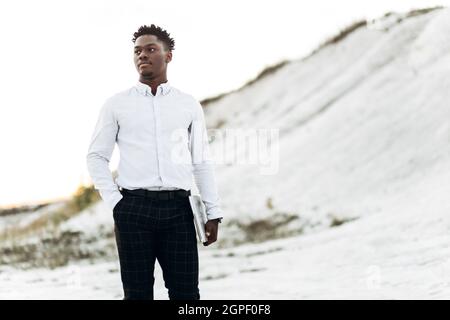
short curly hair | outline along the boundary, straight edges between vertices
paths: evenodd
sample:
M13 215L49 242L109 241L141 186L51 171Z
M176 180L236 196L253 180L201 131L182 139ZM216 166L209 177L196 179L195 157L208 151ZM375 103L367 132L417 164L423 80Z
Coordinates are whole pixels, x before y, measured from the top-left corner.
M140 27L139 27L138 31L133 34L133 37L132 42L135 43L136 39L141 36L144 35L152 35L156 36L159 40L163 42L165 46L165 49L171 51L175 49L175 43L174 39L170 37L170 33L160 27L153 24L149 25L151 26L144 25Z

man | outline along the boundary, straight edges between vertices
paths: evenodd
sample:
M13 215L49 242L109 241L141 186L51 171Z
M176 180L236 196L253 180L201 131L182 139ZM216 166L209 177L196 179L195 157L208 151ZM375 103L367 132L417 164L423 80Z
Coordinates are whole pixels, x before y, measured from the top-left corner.
M139 80L136 85L107 99L101 109L87 155L87 166L95 187L107 205L112 209L124 294L124 299L153 299L154 271L155 258L159 262L170 299L200 299L198 284L198 249L192 210L188 198L194 180L205 205L208 220L205 227L208 240L204 245L209 245L217 240L218 224L223 219L215 180L213 164L209 156L208 142L203 110L199 102L191 96L171 86L167 79L167 67L172 59L174 41L166 30L152 24L142 26L134 34L134 62L139 75ZM119 146L120 158L116 180L112 175L108 165L116 142Z

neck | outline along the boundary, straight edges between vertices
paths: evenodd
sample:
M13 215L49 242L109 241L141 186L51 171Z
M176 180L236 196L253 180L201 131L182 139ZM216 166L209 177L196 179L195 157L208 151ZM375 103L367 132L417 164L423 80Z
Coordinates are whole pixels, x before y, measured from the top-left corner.
M150 86L152 91L152 94L155 95L156 93L157 87L162 83L168 82L167 77L165 74L157 77L149 77L141 76L139 80L141 82Z

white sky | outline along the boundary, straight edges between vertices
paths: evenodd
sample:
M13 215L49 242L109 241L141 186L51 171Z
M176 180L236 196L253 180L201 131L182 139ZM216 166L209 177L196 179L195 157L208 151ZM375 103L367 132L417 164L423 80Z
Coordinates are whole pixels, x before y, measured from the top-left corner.
M175 86L201 99L236 88L255 76L265 67L285 59L301 58L342 28L359 19L378 17L389 11L406 11L411 9L439 5L448 6L450 1L414 0L387 0L369 1L353 0L304 2L289 0L266 1L262 0L190 1L96 1L30 1L0 1L0 38L2 42L0 59L0 205L39 201L68 196L73 193L81 182L89 182L85 160L88 144L101 105L107 97L134 84L139 79L132 60L132 35L140 25L154 23L168 30L175 39L176 45L168 72L168 80ZM111 167L116 168L118 149L114 153Z

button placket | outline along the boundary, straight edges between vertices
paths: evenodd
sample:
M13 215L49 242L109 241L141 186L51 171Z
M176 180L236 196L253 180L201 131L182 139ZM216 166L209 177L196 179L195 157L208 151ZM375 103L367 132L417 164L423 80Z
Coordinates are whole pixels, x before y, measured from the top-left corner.
M162 160L161 143L162 132L161 129L161 116L160 111L161 111L157 102L158 92L157 92L152 101L153 101L154 112L156 125L155 126L156 131L155 132L156 141L157 155L158 167L159 177L161 181L162 185L163 183L163 177L164 173L163 171Z

